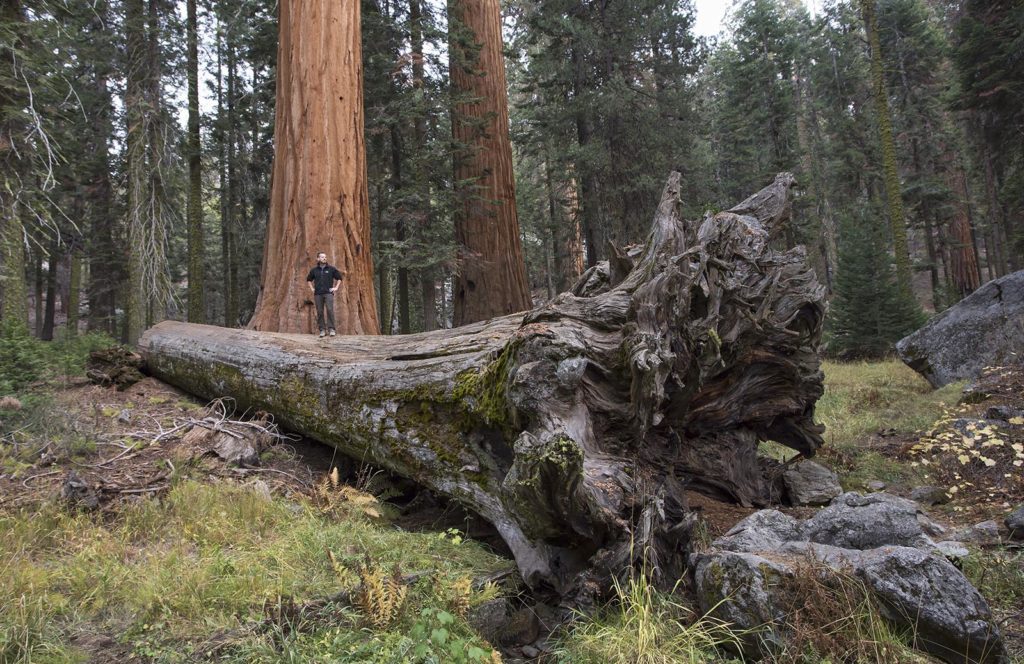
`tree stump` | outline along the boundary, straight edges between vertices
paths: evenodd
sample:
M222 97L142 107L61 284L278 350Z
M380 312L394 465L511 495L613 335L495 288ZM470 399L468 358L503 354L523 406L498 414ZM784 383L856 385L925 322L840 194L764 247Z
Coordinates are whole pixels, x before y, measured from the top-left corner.
M673 584L683 572L690 525L684 491L687 487L750 505L765 504L769 492L756 456L758 441L770 439L812 456L822 442L822 427L813 422L814 404L824 391L818 351L824 311L824 291L806 263L803 247L778 252L769 243L789 217L790 173L779 174L773 184L732 209L689 222L680 218L679 175L673 172L664 191L647 244L583 275L573 290L534 310L453 329L401 336L350 336L331 339L166 322L147 331L140 344L152 374L204 398L231 396L242 406L272 412L282 425L333 445L350 456L376 463L460 502L490 521L506 541L527 584L581 601L608 588L614 575L641 563L656 583Z

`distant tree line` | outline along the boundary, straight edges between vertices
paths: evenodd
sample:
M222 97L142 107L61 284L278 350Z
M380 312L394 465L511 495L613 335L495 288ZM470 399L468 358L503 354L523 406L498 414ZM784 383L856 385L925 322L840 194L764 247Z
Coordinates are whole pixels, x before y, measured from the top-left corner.
M381 332L402 333L460 324L524 308L567 289L579 275L618 247L641 242L668 170L682 171L689 216L728 206L787 169L801 184L792 222L780 243L803 246L831 296L830 350L847 356L885 354L895 339L991 279L1024 267L1024 14L1013 0L828 0L813 17L798 0L750 0L737 4L721 38L696 37L691 0L616 3L594 0L473 0L452 0L444 7L418 0L365 0L337 26L361 48L361 79L350 76L326 95L362 94L363 135L345 137L363 152L372 277L358 284ZM274 0L94 0L0 0L0 309L6 334L30 333L46 339L88 328L130 341L166 316L229 326L249 325L268 280L293 267L265 266L289 242L309 242L288 228L272 232L275 114L283 112L278 68L279 44L285 36Z

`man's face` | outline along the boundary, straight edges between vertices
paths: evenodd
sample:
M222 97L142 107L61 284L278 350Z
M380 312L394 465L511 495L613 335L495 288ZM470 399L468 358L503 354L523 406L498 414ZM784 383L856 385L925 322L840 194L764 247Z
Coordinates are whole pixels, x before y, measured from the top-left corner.
M326 264L327 260L326 254L322 252L317 255L317 262L321 264Z

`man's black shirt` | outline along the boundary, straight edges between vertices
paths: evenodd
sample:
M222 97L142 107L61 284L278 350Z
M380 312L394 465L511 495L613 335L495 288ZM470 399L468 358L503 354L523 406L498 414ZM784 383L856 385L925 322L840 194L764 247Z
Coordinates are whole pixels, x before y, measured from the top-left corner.
M342 279L342 273L333 266L329 265L322 266L318 265L312 268L307 277L307 282L313 282L315 294L319 295L328 294L333 286L333 281Z

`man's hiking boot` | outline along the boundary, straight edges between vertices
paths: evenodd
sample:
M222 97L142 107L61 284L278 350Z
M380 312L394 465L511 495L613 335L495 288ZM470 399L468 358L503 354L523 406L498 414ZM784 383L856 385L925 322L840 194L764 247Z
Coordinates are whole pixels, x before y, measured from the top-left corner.
M322 338L326 336L326 332L322 330L319 333L319 337Z
M336 331L333 329L332 328L329 332L329 336L333 337L336 336Z

